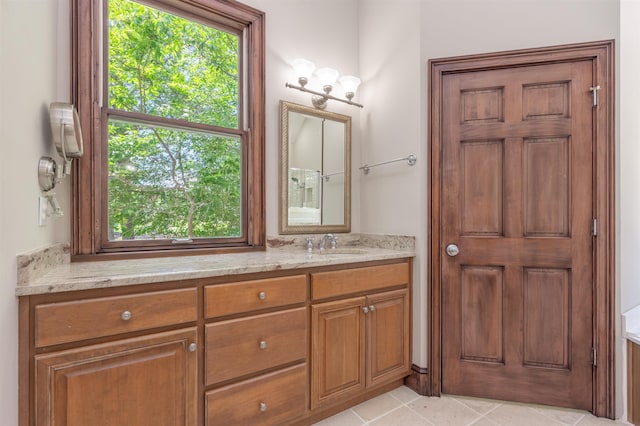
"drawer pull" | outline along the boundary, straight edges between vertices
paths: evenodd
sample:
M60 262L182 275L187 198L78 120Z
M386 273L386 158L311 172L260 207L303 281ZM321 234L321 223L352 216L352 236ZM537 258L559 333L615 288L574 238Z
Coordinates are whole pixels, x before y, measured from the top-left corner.
M259 342L259 348L262 349L266 349L267 347L267 342L263 340Z
M197 344L196 343L192 343L188 346L188 350L191 352L196 352L197 348Z
M265 300L266 298L266 293L263 291L261 291L260 293L259 291L258 298L261 300Z
M261 402L260 405L260 411L262 412L266 412L267 410L267 404L263 402Z
M369 307L369 311L373 312L374 310L375 312L375 307L374 305L370 305Z
M132 317L132 313L129 311L124 311L121 315L121 319L124 321L129 321Z
M365 306L363 307L362 308L363 311L366 315L369 311L369 308Z

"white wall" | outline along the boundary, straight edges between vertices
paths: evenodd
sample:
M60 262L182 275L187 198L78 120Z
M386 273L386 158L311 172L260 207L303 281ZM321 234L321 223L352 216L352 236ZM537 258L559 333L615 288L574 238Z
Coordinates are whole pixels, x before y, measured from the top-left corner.
M412 169L400 164L374 170L370 175L361 177L361 232L412 234L417 236L418 254L415 264L414 309L414 362L424 367L427 361L426 328L426 311L418 308L426 305L427 255L427 129L427 61L432 58L606 39L617 38L619 13L616 3L609 0L447 0L360 0L361 15L360 40L361 69L366 86L363 90L362 136L361 153L363 161L369 163L403 157L411 153L418 155L418 163Z
M616 39L619 48L620 41L620 0L450 0L446 2L435 0L425 0L422 21L422 62L424 67L429 58L538 47L599 40ZM620 282L616 282L616 326L617 330L616 349L616 416L623 416L623 403L626 398L626 390L623 386L622 342L619 331ZM617 204L619 213L620 201L628 197L632 199L640 198L633 193L618 192ZM620 248L620 238L626 231L620 227L621 233L617 233L617 243ZM630 142L617 140L617 148ZM440 40L431 44L430 40ZM630 265L622 265L622 270Z
M285 81L295 82L288 63L296 57L305 57L320 66L332 66L344 74L358 75L364 80L357 98L366 106L363 110L333 102L328 109L353 116L353 232L388 233L417 235L418 255L415 264L414 363L426 367L426 320L427 138L427 59L432 58L587 41L619 38L621 63L620 128L618 256L623 309L640 304L639 269L635 258L640 252L640 225L635 223L640 206L639 184L640 132L636 100L640 94L640 64L637 53L640 49L640 12L637 0L244 0L267 13L267 158L267 234L278 234L278 99L284 99L310 106L310 96L284 87ZM69 98L69 0L0 0L0 142L5 160L0 166L0 319L0 411L3 425L17 424L17 303L14 294L16 279L15 254L69 239L68 216L41 228L37 224L37 161L41 155L52 155L46 108L51 101ZM377 168L365 177L356 169L361 165L405 156L415 152L419 161L413 168L401 163ZM70 196L67 182L56 192L67 214ZM618 381L618 405L624 394Z
M355 168L353 180L360 180L360 214L361 231L365 233L415 235L417 254L414 263L413 309L413 363L423 367L427 366L426 324L427 304L426 280L427 184L427 143L420 126L424 116L420 106L425 94L421 86L422 80L420 17L421 0L360 0L360 65L363 79L362 102L365 106L361 115L361 139L360 150L361 164L370 164L407 157L410 153L417 155L417 164L411 167L405 162L398 162L372 169L366 176Z
M266 151L267 235L278 235L278 158L279 122L278 100L282 99L311 107L311 95L291 89L285 88L285 82L297 83L289 62L297 58L304 58L314 62L317 67L329 67L337 69L341 75L360 75L358 52L358 12L356 0L244 0L244 2L266 13L266 63ZM358 129L360 121L358 108L329 100L328 110L342 114L352 116L352 127ZM352 205L352 232L359 232L359 202ZM359 186L356 178L352 185L352 196L356 201L359 197ZM355 130L352 142L357 148L359 141L359 132ZM353 155L352 161L355 167L360 161L358 155ZM338 86L336 96L342 96ZM313 78L309 85L315 83Z
M620 108L618 113L620 121L620 147L619 166L620 216L619 225L620 231L619 254L621 289L621 311L624 312L640 304L640 263L637 258L640 251L640 108L638 101L640 97L640 21L640 2L636 0L620 0L620 76L619 85L622 89L619 94Z
M422 12L422 45L423 59L554 45L618 38L619 0L421 0L424 6Z
M362 74L367 85L363 92L363 101L367 107L363 112L361 155L367 163L401 157L413 152L418 155L418 164L413 168L389 166L361 179L361 232L407 233L417 235L418 253L414 278L414 363L426 368L427 355L426 326L427 246L427 188L428 118L427 65L429 59L436 58L618 38L620 14L618 0L603 0L360 0L361 16L360 46ZM631 197L640 201L640 196L623 193L620 198ZM618 394L623 394L618 380Z
M640 264L637 258L640 251L640 189L640 124L640 108L637 101L640 97L640 30L640 3L636 0L620 0L620 35L619 88L619 101L618 118L620 123L619 130L619 139L618 174L619 182L617 195L619 200L618 243L618 254L617 265L620 282L619 303L619 311L624 312L640 304ZM626 390L626 345L618 337L617 346L619 362L622 377L619 386ZM622 396L626 399L626 391Z
M0 325L0 360L0 412L2 416L1 424L16 425L18 421L17 375L18 369L17 336L18 331L17 300L14 295L16 282L16 254L56 242L69 240L69 226L68 217L51 221L48 226L39 227L37 213L39 190L37 175L37 160L43 155L57 156L51 149L47 108L50 101L69 101L69 46L68 0L0 0L0 135L3 162L0 166ZM68 206L68 183L56 191L63 206Z
M70 0L0 0L0 144L4 160L0 165L0 325L0 402L1 424L14 425L18 423L18 405L17 300L15 296L16 274L16 254L55 243L69 241L70 228L68 217L50 220L48 226L38 227L37 211L39 191L37 176L37 163L42 154L58 158L52 149L47 109L51 101L69 101L70 73L69 45L70 35L69 12ZM343 74L359 75L357 5L355 0L251 0L246 3L267 12L267 145L266 150L267 186L267 233L274 236L278 231L278 99L284 99L310 106L310 95L284 88L285 81L295 82L288 62L298 57L305 57L318 65L336 68ZM65 212L69 213L69 182L64 182L55 191ZM331 105L331 111L354 116L353 127L359 128L359 118L351 106ZM353 211L354 218L360 217L356 202ZM357 181L353 187L354 196L358 197ZM353 225L354 232L358 231L357 218ZM357 132L353 141L357 145Z

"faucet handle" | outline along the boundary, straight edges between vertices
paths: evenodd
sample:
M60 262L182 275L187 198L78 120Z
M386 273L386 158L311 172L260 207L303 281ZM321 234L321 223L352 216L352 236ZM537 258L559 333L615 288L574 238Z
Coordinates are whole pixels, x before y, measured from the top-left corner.
M325 249L327 240L330 242L330 248L334 250L337 246L337 238L334 234L328 233L321 238L320 243L320 249Z
M331 245L331 249L336 249L337 247L337 242L338 238L337 237L332 235L332 238L330 239Z

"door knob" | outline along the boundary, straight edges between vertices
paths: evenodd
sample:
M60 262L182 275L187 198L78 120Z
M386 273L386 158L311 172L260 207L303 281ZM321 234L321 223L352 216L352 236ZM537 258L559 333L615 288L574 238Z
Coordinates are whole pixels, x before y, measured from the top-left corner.
M450 244L446 247L446 251L449 256L454 257L458 255L460 251L458 246L455 244Z

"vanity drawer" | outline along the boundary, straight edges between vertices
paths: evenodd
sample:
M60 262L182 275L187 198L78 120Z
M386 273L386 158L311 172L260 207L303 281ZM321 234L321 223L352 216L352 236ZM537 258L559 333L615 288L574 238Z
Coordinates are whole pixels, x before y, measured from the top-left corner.
M305 302L307 297L307 281L305 275L295 275L297 276L281 277L216 285L205 287L205 316L209 318L248 312L255 310L295 304Z
M282 424L305 414L306 400L306 363L292 367L212 391L206 393L206 424L211 426L226 425L271 425Z
M403 263L393 264L326 272L314 273L311 274L311 291L313 300L321 299L375 290L398 285L407 285L410 281L410 269L408 261Z
M205 328L205 359L206 385L220 382L287 363L306 359L307 311L305 307L290 310L209 324Z
M109 297L40 305L35 308L35 346L39 347L76 341L159 327L196 321L197 317L197 288L155 292L132 295Z

